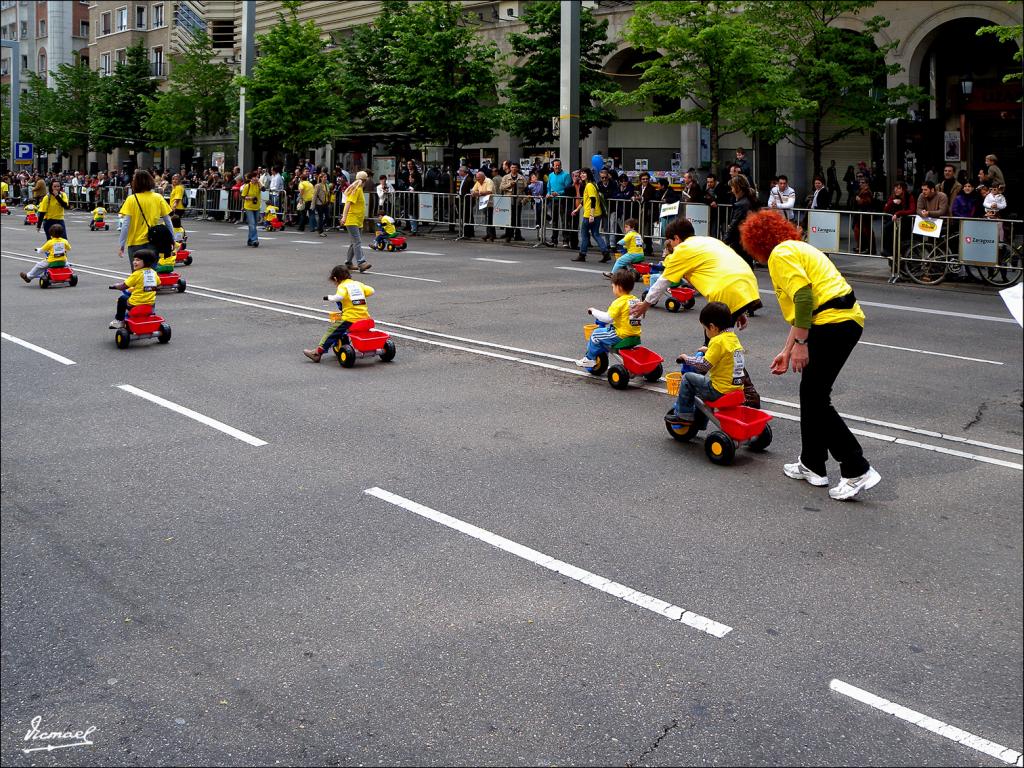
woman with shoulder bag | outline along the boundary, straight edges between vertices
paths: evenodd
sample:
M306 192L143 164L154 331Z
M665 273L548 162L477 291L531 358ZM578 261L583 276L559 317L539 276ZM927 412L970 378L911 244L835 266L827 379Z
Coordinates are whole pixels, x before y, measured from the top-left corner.
M49 192L40 201L37 206L38 218L37 231L42 230L46 238L49 239L49 229L54 224L64 224L65 209L69 207L69 201L62 189L59 181L55 180L50 183Z
M132 177L131 184L132 194L128 196L121 207L120 214L124 219L120 237L120 253L123 257L127 251L130 272L132 256L138 251L148 247L157 251L158 255L165 256L173 247L173 227L170 217L171 210L166 200L154 190L155 184L153 176L147 170L137 169Z

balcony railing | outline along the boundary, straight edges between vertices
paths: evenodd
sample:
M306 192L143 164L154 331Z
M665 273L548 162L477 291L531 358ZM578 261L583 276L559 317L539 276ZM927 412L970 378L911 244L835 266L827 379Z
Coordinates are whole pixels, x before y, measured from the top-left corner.
M158 78L165 78L167 75L167 69L166 62L162 61L156 61L154 62L150 62L151 77Z

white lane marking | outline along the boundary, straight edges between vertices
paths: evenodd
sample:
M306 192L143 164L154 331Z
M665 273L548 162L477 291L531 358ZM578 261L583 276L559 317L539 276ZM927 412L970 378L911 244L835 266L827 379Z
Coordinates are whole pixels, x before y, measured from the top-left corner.
M202 233L210 236L227 237L235 237L227 233L219 233L216 232L212 233Z
M879 426L920 435L988 449L1018 455L1024 455L1024 450L1018 448L998 445L982 441L974 440L954 435L949 435L936 431L917 428L901 424L844 413L839 413L843 418L852 421ZM788 407L799 411L800 407L798 403L762 397L762 402Z
M560 560L459 519L440 512L378 487L365 489L365 493L486 543L492 546L584 584L675 621L685 624L719 638L724 637L732 628L659 599L645 594Z
M328 318L308 312L320 312L326 314L327 310L242 294L193 284L188 294L320 321L328 323ZM854 434L869 438L1017 470L1024 471L1024 465L1016 463L859 429L851 428ZM568 368L525 358L508 355L391 332L396 337L420 343L533 366L568 374L590 378L590 374L578 368ZM840 414L851 420L895 429L1008 453L1022 453L1019 449L1001 446L864 417ZM401 329L482 346L568 362L575 358L566 357L434 332L389 322L377 321L379 325ZM254 299L262 303L247 302L199 292L195 289ZM638 384L636 388L667 395L667 389L650 384ZM779 419L798 422L800 416L765 410ZM761 398L766 402L799 409L798 404L767 398ZM307 310L307 312L296 312L264 305L273 304ZM79 271L104 277L112 276L77 266ZM17 260L36 261L28 256ZM5 258L18 258L4 253Z
M520 263L519 261L498 259L490 258L478 257L473 260L485 262L504 264L516 264Z
M443 282L439 280L417 277L387 273L376 271L366 272L360 274L372 276L378 275L411 280L429 282L439 284Z
M24 340L13 336L5 332L0 332L0 337L50 358L66 366L76 364L74 361Z
M447 254L435 252L429 252L413 250L403 250L395 253L408 254L422 255L439 256L443 256Z
M212 418L133 386L125 384L126 385L116 385L119 389L147 400L176 412L212 428L220 431L250 445L258 447L268 444L267 442Z
M864 306L883 308L911 312L979 320L1015 324L1016 320L1008 318L951 311L875 302L858 299L858 303ZM759 289L760 293L775 295L775 291L771 289Z
M290 242L296 243L307 244L319 244L319 241L299 240L291 240Z
M948 724L915 711L837 679L832 679L829 685L830 689L868 705L885 713L997 759L1010 765L1022 766L1022 753L980 737Z
M599 270L595 270L586 268L568 267L560 266L562 267L555 267L555 269L563 270L568 271L574 271L590 273L597 275L603 274L603 272Z
M981 363L1004 366L1003 362L977 358L954 354L944 353L885 344L873 342L859 341L858 345L864 345L917 353L927 355L943 357Z

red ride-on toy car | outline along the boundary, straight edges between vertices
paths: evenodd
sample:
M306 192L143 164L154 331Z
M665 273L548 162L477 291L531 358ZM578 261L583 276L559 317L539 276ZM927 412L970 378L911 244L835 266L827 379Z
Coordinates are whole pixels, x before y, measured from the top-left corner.
M66 284L72 287L76 286L78 282L78 277L69 266L50 266L39 278L39 287L45 289L57 284Z
M31 211L26 213L23 223L25 225L37 225L39 221L38 217L35 211Z
M176 265L180 264L186 266L192 265L193 258L189 249L183 247L175 252Z
M0 215L11 215L11 212L6 201L7 200L0 200Z
M117 329L115 333L115 344L120 349L127 349L132 339L152 338L156 337L159 343L166 344L171 340L171 327L162 317L153 313L153 307L149 305L140 305L129 308L125 321L125 327Z
M103 218L97 220L95 219L90 222L89 227L90 231L109 231L110 227L108 223L107 224Z
M354 367L356 359L362 357L379 356L381 360L387 362L393 360L396 354L396 348L388 333L374 329L374 322L372 318L366 318L353 323L348 330L347 338L335 344L334 351L341 366L348 368Z
M716 464L726 465L732 463L737 448L743 445L756 452L764 451L772 442L772 432L768 422L774 417L760 410L744 406L744 392L741 388L712 401L696 400L695 420L690 424L665 422L667 430L674 439L683 442L688 442L711 422L717 429L708 433L705 439L705 451L709 460ZM674 407L669 410L667 415L674 413Z
M669 289L669 296L665 298L664 307L671 312L678 312L682 310L691 310L696 304L695 298L696 292L692 287L681 286ZM630 266L637 277L642 279L646 287L641 295L641 300L646 300L651 282L657 279L660 273L652 271L652 265L647 263L638 263Z
M655 382L662 376L664 359L651 350L639 344L640 336L622 339L613 346L611 352L621 362L610 365L609 353L603 350L595 356L595 366L586 370L592 375L599 376L606 373L609 384L615 389L624 390L629 386L631 376L643 376L648 382Z
M156 290L157 293L165 293L174 292L183 293L186 289L186 281L177 272L173 272L158 273L160 283Z

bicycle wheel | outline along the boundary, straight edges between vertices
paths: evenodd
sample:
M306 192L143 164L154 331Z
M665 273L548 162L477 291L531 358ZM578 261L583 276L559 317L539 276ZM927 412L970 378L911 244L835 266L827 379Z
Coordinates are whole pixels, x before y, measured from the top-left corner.
M1000 245L997 266L980 268L982 278L989 284L996 287L1008 287L1013 285L1021 279L1022 267L1024 267L1024 244L1011 249L1006 243Z
M929 243L921 242L912 246L901 259L901 267L906 275L915 282L922 285L939 285L947 276L948 256L945 252Z

